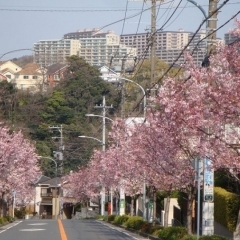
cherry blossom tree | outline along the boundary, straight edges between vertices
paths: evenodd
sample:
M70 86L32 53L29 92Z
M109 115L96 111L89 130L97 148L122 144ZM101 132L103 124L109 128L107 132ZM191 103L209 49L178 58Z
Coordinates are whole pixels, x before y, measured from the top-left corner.
M106 152L95 152L84 174L89 183L97 182L102 186L116 186L122 184L130 196L141 192L141 184L144 180L149 185L153 185L157 190L169 192L176 189L183 191L188 195L187 227L188 233L192 233L192 220L191 215L193 202L196 194L195 171L192 164L195 159L211 159L213 169L230 169L232 174L240 173L239 148L240 140L239 129L240 121L239 117L240 107L240 57L239 53L240 43L237 41L229 46L218 44L216 53L210 56L210 66L206 68L196 66L191 56L186 54L186 64L183 65L184 73L183 77L165 79L158 91L157 97L153 99L156 107L147 111L147 121L143 124L137 124L130 128L125 122L119 120L114 123L109 137L111 141ZM237 19L236 28L231 32L240 38L240 23ZM85 189L85 193L90 190Z
M28 201L28 199L32 197L34 192L31 183L39 176L40 172L38 165L38 157L36 153L35 147L26 139L24 137L21 131L17 132L11 132L9 128L1 126L0 129L0 192L0 197L2 204L7 198L11 198L13 189L21 199L23 201ZM1 206L1 217L3 214L3 203Z

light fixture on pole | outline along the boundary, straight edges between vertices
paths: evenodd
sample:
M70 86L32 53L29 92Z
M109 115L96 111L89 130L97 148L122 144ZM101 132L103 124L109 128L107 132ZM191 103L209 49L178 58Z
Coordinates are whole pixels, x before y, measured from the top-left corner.
M119 78L122 79L126 81L130 82L136 85L142 90L143 94L143 107L144 115L144 119L146 119L146 93L144 89L141 85L137 83L132 80L122 77Z
M105 212L105 189L103 186L101 197L101 214L102 216L106 214L104 214ZM104 152L105 150L105 142L104 142L97 138L88 136L86 136L82 135L77 137L82 138L92 139L97 141L101 143L102 144L102 148Z
M93 137L81 135L82 136L77 136L80 138L84 138L93 139L99 142L103 145L103 143L100 139Z
M57 162L53 159L49 157L41 156L39 157L43 158L48 159L54 162L55 164L55 219L57 219Z
M88 114L84 115L90 117L99 117L101 118L110 120L112 123L114 120L110 118L105 116L106 115L101 116L103 115ZM111 198L110 196L111 200L111 208L110 212L111 210L111 216L113 212L113 205L112 192L112 188L111 188L110 192ZM104 131L103 132L104 135L106 135L105 128L106 130L105 125L105 121L103 121L104 126L103 127ZM105 136L103 136L103 139L105 139Z

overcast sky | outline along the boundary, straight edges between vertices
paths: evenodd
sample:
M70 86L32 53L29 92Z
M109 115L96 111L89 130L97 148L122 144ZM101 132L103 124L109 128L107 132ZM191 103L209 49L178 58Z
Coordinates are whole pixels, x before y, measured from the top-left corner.
M137 33L149 31L151 23L151 1L147 1L119 0L22 0L0 0L0 20L1 24L0 45L0 56L1 60L5 60L26 55L31 55L32 51L21 51L9 54L5 54L11 51L21 49L32 49L34 44L40 40L61 39L64 34L82 29L103 28L102 31L114 30L116 34ZM193 4L186 0L182 0L179 7L170 20L167 21L181 0L166 0L161 3L157 1L157 28L160 28L168 21L163 30L166 31L176 31L181 28L185 30L194 32L199 26L204 18L203 12ZM230 0L222 9L218 15L218 28L240 10L240 0ZM233 19L230 23L220 29L217 34L217 37L222 38L229 29L234 27ZM195 0L208 14L208 0ZM220 0L218 6L224 1ZM143 14L140 14L143 8ZM124 18L128 18L123 21Z

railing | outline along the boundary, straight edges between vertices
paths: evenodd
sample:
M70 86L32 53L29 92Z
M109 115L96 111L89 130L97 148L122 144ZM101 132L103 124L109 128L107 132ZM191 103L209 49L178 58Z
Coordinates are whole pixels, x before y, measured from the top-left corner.
M41 197L52 197L54 195L50 192L51 193L47 193L41 192Z

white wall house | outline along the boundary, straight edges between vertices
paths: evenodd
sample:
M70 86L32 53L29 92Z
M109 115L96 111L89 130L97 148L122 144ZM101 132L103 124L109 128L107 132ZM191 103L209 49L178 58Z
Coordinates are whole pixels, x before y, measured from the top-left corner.
M6 77L8 82L10 82L14 80L15 78L15 73L16 73L22 70L23 69L11 61L6 61L4 62L0 62L0 73Z
M26 65L25 65L22 70L21 70L15 74L15 79L11 82L15 83L16 88L23 90L28 90L32 92L35 92L40 91L43 87L45 83L46 79L46 70L39 65L35 63L30 63Z
M119 80L120 74L117 73L108 67L107 66L103 66L99 68L99 70L101 74L101 76L100 76L103 80L111 83L115 83L119 82Z

